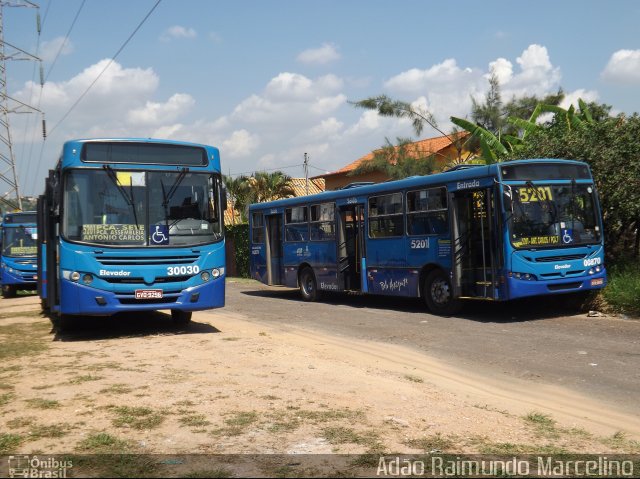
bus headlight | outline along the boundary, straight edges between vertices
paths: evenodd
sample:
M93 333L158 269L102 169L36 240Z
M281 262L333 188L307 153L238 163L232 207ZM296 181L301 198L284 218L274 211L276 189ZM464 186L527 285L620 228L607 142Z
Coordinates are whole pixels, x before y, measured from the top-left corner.
M206 282L207 281L210 279L210 275L207 271L203 271L201 274L201 277L202 281Z
M212 275L214 279L218 278L220 275L221 274L219 269L215 268L212 271Z
M80 278L80 273L75 271L71 273L70 277L71 281L77 282Z
M84 274L84 276L82 278L83 283L87 284L88 285L92 283L93 278L91 274Z

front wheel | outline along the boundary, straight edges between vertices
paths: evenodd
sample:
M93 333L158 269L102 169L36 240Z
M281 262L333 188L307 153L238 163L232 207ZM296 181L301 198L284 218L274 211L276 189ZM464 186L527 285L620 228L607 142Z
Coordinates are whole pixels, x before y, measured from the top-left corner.
M299 285L301 296L304 301L312 302L319 299L319 293L317 289L317 284L315 276L311 268L307 267L308 268L303 269L299 277Z
M17 290L15 285L3 285L2 288L2 296L5 298L12 298L16 296Z
M171 310L171 315L173 323L178 326L184 326L188 325L191 321L192 316L192 312L190 311L175 310Z
M434 314L447 316L455 314L461 310L462 304L460 300L453 297L453 290L450 282L447 276L442 270L437 269L430 272L425 279L423 285L423 296L428 309Z

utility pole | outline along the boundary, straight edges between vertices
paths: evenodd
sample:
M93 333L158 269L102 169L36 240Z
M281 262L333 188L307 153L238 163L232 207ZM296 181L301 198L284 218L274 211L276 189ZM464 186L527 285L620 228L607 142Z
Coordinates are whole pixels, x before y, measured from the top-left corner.
M22 60L41 61L39 58L5 41L4 36L4 20L3 7L21 7L34 8L38 11L36 16L37 24L37 33L40 34L41 25L39 11L39 6L27 0L0 0L0 181L8 188L0 197L0 202L13 209L22 209L22 204L19 187L9 119L9 113L22 113L41 112L37 109L7 95L6 60ZM41 87L44 82L42 66L40 72ZM46 136L44 118L43 119L43 136ZM14 108L10 110L10 101Z
M309 183L308 172L308 156L306 152L304 154L304 165L305 177L305 181L306 195L309 195L309 186L308 181Z

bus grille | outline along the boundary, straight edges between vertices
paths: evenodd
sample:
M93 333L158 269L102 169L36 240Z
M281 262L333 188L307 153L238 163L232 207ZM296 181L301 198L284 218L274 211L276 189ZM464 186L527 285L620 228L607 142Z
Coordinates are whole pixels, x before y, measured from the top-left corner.
M558 262L583 259L588 256L584 254L577 254L575 255L567 255L559 256L541 257L535 258L534 261L539 262Z
M188 254L190 255L170 256L151 256L147 257L143 256L140 257L124 256L96 255L96 259L101 265L106 266L124 267L136 265L161 265L166 264L170 265L183 264L191 264L198 260L199 255Z
M123 278L115 277L101 277L102 280L111 284L144 284L145 282L143 278L139 277L121 277ZM156 277L152 284L168 283L172 283L188 281L193 276L172 276L168 277Z
M582 284L582 282L570 282L572 283L556 284L551 284L547 286L550 291L570 290L575 289L579 289Z

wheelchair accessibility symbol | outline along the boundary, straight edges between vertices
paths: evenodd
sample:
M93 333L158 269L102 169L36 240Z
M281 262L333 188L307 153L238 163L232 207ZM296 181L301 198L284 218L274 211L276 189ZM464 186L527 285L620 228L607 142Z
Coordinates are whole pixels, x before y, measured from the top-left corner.
M154 225L155 231L152 233L151 238L152 243L158 245L165 244L169 244L169 238L168 229L167 225Z
M562 240L564 244L569 244L573 242L572 231L571 229L563 229L562 232Z

